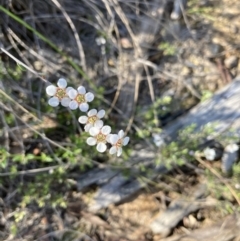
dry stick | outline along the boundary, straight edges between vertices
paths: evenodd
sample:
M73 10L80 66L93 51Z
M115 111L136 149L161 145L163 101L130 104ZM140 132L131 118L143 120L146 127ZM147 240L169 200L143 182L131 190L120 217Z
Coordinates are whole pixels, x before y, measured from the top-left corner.
M107 0L102 0L102 1L104 4L108 12L112 19L114 19L114 15L109 4Z
M123 81L121 76L118 75L119 80L118 83L117 90L114 96L114 98L109 109L108 109L106 114L109 115L109 113L111 113L114 108L115 108L117 100L118 100L120 93Z
M60 167L68 168L69 166L69 164L65 164L65 165L60 164L58 165L51 166L49 167L39 168L27 170L15 172L16 173L10 172L0 173L0 177L10 176L15 175L19 175L34 174L42 172L50 171L56 169Z
M150 95L153 105L154 105L155 99L155 97L153 87L152 81L150 77L149 71L147 66L144 65L144 68L147 75L147 79L150 93ZM153 121L157 123L153 123L156 124L156 128L157 127L159 126L159 122L157 114L156 107L154 106L153 111L154 115L154 119L156 119Z
M132 39L134 46L134 48L135 58L139 57L140 53L141 55L141 50L138 44L136 37L131 28L128 20L126 16L122 10L119 4L116 0L112 0L112 2L115 8L115 10L122 21L127 29L129 34ZM134 101L132 113L128 123L128 125L125 131L126 135L130 129L133 123L135 111L139 93L139 87L141 79L141 77L139 73L137 73L136 76L135 84Z
M48 60L36 52L24 43L17 35L12 29L8 28L9 33L12 37L14 39L24 48L31 54L35 57L43 62L45 62L48 66L52 66L50 67L55 70L58 69L58 66Z
M178 0L179 2L183 17L184 20L187 28L193 39L194 40L195 40L197 39L193 36L189 22L185 13L185 8L184 10L183 2L180 0Z
M42 77L39 73L35 71L19 60L11 54L6 50L5 49L1 47L0 50L6 54L11 58L18 64L22 66L32 73L36 75L45 82L48 83L48 81Z
M28 60L19 49L17 45L13 39L8 28L7 29L7 36L11 44L16 51L25 63L29 65L30 67L31 65L31 64Z
M121 74L119 75L118 73L118 80L119 78L116 94L115 92L114 98L109 109L107 111L107 115L112 112L112 111L116 105L116 103L119 97L123 81ZM120 41L117 41L118 45L119 56L121 56L122 52L122 50L120 40L120 35L116 24L116 22L114 27L117 38ZM108 2L109 1L103 0L101 1L103 1L106 8L108 12L112 19L114 19L114 14L113 14ZM108 34L110 34L109 32Z
M196 154L195 157L197 161L212 172L222 183L226 185L226 186L229 190L237 202L240 207L240 200L236 192L235 191L228 183L218 172L205 162L202 160L199 154Z
M112 0L112 2L115 8L115 10L120 18L124 24L129 34L132 39L134 47L134 49L136 50L135 54L135 58L136 57L141 53L141 49L139 47L137 39L131 28L128 20L126 16L122 10L117 0Z
M104 29L107 24L107 22L104 23L103 19L104 19L103 13L96 7L96 4L90 3L92 2L88 0L84 0L85 3L93 9L96 13L96 15L94 16L98 22L102 29Z
M23 111L29 115L34 119L40 122L41 122L41 120L37 118L37 117L32 114L27 110L23 107L17 102L8 95L1 89L0 90L0 94L1 94L3 95L17 106Z
M130 130L133 123L134 117L135 112L138 98L139 94L139 89L141 78L140 74L138 73L137 72L135 84L134 98L134 102L133 107L132 114L129 120L128 125L125 132L127 134Z
M78 47L80 59L81 61L81 65L85 73L87 70L85 58L85 55L81 41L78 33L77 32L76 28L72 20L69 16L67 12L66 11L57 0L51 0L62 12L72 30Z
M33 19L44 19L48 18L52 19L53 17L64 18L64 16L55 14L56 15L50 14L40 14L37 16L30 17L28 16L25 17L25 21ZM71 18L81 22L84 22L97 29L98 30L102 30L97 24L93 22L86 19L82 18L77 15L72 14L68 16L71 17Z

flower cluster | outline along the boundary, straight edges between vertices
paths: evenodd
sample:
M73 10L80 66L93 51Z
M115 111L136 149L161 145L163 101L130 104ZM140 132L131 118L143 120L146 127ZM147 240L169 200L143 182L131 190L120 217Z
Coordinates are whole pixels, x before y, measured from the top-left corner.
M111 126L105 125L101 119L105 116L105 110L89 109L89 105L88 103L94 101L94 94L90 92L86 92L85 87L79 86L76 90L72 87L67 87L67 81L61 77L57 82L57 86L53 85L49 85L46 89L46 93L52 97L48 100L48 104L53 107L59 106L60 102L62 106L67 107L73 110L79 108L83 112L87 112L87 115L79 116L78 120L80 123L85 125L83 129L91 135L87 140L87 144L91 146L95 146L96 144L96 149L101 153L106 151L108 142L112 146L109 151L110 154L117 154L119 157L122 153L122 147L127 145L129 141L129 137L124 135L124 131L120 130L117 134L111 134Z

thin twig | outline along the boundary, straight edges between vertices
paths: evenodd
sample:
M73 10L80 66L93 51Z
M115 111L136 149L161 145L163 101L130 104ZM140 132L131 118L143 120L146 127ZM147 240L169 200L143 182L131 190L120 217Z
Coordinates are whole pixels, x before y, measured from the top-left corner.
M86 63L85 59L85 55L83 47L78 33L77 32L76 28L72 20L66 11L57 0L51 0L62 12L69 25L73 32L77 45L79 53L81 64L82 67L85 72L87 71Z
M8 95L1 89L0 90L0 94L4 95L4 96L12 102L15 104L13 105L15 105L23 111L28 114L35 120L39 122L41 122L41 120L36 117L36 116L31 113L26 109L23 107L12 98Z
M43 62L44 62L49 66L56 71L59 67L57 65L50 61L45 58L39 54L35 51L22 41L12 29L8 28L9 33L12 37L13 38L24 48L31 54L35 57L42 61Z
M240 200L236 192L235 191L223 177L214 169L208 164L202 160L199 154L196 154L195 157L197 161L209 170L227 187L237 202L240 207Z
M29 67L21 61L8 52L8 51L1 47L0 50L6 54L11 58L18 64L22 66L26 69L32 73L36 75L45 82L48 83L48 81L41 76L41 74L35 71Z
M155 98L154 91L153 87L152 80L149 73L148 67L144 65L144 68L146 73L149 89L150 95L154 109L153 107L154 120L154 124L156 125L157 128L159 126L159 122L156 108L154 104L155 102Z
M69 164L64 165L60 164L61 165L56 165L48 167L32 169L28 170L21 171L15 172L10 172L0 173L0 177L4 177L8 176L19 175L34 174L42 172L44 172L56 169L60 167L63 167L67 169L69 166Z

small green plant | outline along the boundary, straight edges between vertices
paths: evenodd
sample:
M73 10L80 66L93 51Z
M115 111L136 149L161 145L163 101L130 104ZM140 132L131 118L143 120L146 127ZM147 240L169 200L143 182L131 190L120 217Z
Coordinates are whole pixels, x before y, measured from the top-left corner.
M158 49L162 50L164 55L174 55L176 54L176 50L177 50L175 46L174 45L167 42L163 42L159 44Z
M5 148L0 148L0 170L1 168L4 169L7 167L8 161L10 155L6 150Z
M165 145L161 149L161 158L157 160L157 164L163 163L169 167L169 168L173 165L181 165L192 160L195 160L194 153L199 150L200 145L204 143L207 139L207 138L212 136L215 132L215 129L218 123L213 123L203 126L200 130L196 130L196 125L194 124L188 126L179 132L175 140ZM233 142L236 142L239 138L232 129L231 132L223 133L214 139L219 142L225 146L226 145Z
M201 138L205 137L205 133L199 133L195 131L197 125L193 124L192 124L179 132L177 137L175 141L170 142L169 144L165 145L161 148L161 157L156 160L157 164L163 164L168 168L172 168L172 166L177 165L181 166L182 165L189 161L194 160L194 155L193 153L198 150L197 149L200 143L201 139Z
M61 207L66 208L66 198L63 191L68 189L68 184L66 181L66 170L60 166L59 168L54 170L49 173L37 174L35 178L34 177L34 182L30 182L19 187L19 193L21 193L23 197L21 203L21 207L24 208L29 204L36 203L40 207L48 206L53 207ZM62 186L64 183L64 189Z
M172 103L172 98L169 96L164 96L166 97L159 98L145 111L141 111L143 110L139 108L138 112L139 112L138 116L142 119L141 123L147 123L147 126L145 126L137 131L137 136L140 138L145 138L151 136L152 133L161 133L161 128L159 128L160 123L159 122L159 116L161 116L169 112L171 103Z
M202 90L201 101L202 102L203 102L211 98L213 94L212 92L208 90L204 90L203 92Z

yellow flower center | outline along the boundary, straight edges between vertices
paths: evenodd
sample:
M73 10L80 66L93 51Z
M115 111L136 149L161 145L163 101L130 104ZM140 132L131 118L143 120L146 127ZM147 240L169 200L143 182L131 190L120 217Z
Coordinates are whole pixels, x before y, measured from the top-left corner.
M122 139L119 139L115 145L117 146L115 147L122 147Z
M106 136L100 132L96 137L97 142L101 142L105 143L106 141Z
M84 95L80 94L78 94L75 98L75 99L79 104L87 102L85 100L85 99Z
M55 96L59 99L61 100L62 99L65 97L66 97L66 93L65 89L57 88L57 90Z
M98 117L95 115L88 118L88 123L93 124L98 120Z

